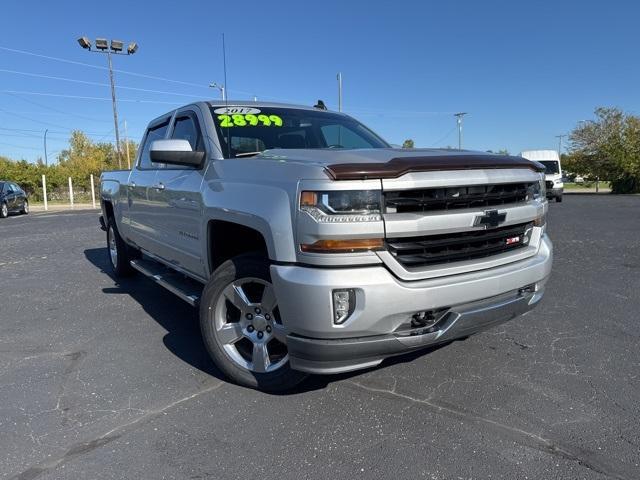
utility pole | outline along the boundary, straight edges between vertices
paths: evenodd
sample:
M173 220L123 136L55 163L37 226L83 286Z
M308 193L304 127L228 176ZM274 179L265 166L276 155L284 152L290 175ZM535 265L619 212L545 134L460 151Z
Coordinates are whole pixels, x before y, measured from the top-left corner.
M567 137L567 134L562 134L560 135L556 135L556 138L558 138L558 154L561 155L562 149L562 139L565 137Z
M461 150L462 148L462 131L463 117L468 113L466 112L459 112L454 114L457 120L458 132L458 149Z
M209 87L213 88L217 88L221 92L221 96L223 101L226 101L226 93L225 86L216 82L214 82L210 84Z
M337 75L338 87L338 111L342 113L342 75L340 71Z
M47 137L48 129L45 129L44 136L44 146L45 162L45 166L49 167L48 166L47 147Z
M127 160L128 169L130 170L131 168L129 150L129 145L127 131L127 123L125 119L124 123L125 137L125 144Z
M82 37L77 40L81 47L91 52L98 53L106 53L108 58L108 63L111 91L115 133L116 147L116 152L120 170L122 166L120 148L119 131L114 78L112 62L112 54L131 55L137 51L139 45L135 42L131 42L127 48L126 53L123 52L124 42L119 40L111 40L110 43L104 38L97 38L95 41L95 48L98 50L92 50L92 45L90 41L87 37Z

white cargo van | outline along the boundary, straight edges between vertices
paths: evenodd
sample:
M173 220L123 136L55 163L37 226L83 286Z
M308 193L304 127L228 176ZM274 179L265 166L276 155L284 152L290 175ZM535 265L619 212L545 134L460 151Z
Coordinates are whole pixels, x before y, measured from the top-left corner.
M556 202L562 202L563 189L562 172L560 158L558 152L554 150L531 150L521 152L520 156L532 161L536 161L542 163L545 167L546 194L548 198L555 198Z

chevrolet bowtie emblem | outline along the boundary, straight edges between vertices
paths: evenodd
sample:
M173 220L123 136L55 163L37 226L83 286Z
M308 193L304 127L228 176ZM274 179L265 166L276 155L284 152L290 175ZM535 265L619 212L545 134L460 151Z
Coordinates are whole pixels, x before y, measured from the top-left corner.
M474 223L474 226L484 226L485 229L492 227L497 227L506 220L506 213L498 213L498 210L486 210L483 215L476 216Z

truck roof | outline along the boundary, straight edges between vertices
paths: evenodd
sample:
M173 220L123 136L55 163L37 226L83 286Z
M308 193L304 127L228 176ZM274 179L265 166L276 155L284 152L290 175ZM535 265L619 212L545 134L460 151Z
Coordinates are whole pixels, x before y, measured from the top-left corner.
M204 102L214 107L237 106L257 107L278 108L287 108L307 110L318 111L324 111L309 105L294 104L275 102L267 102L247 100L229 100L225 101L219 100L218 100ZM332 112L336 114L340 112Z
M307 105L273 102L268 102L248 100L229 100L225 101L219 100L203 100L189 103L164 113L158 116L149 122L151 124L155 123L172 115L178 110L185 108L192 105L197 105L204 108L211 107L240 106L252 107L281 108L285 108L305 110L320 112L325 111L336 114L345 115L343 113L330 110L321 110L312 106Z

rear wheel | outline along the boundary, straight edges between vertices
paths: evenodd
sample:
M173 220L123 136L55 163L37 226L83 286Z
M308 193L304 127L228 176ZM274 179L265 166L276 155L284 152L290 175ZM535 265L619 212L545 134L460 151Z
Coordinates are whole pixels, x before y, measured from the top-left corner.
M8 207L6 203L2 203L1 205L0 203L0 218L6 218L8 215Z
M21 212L23 214L28 214L29 212L29 204L27 200L25 198Z
M557 195L555 199L556 201L557 202L562 202L562 195L558 196Z
M107 245L110 263L116 277L124 277L132 275L134 271L129 262L132 258L129 250L126 244L117 231L114 220L110 217L107 227Z
M222 264L214 273L204 290L200 307L200 321L203 338L208 351L218 368L236 384L267 391L284 391L292 388L305 378L306 374L291 369L286 344L286 333L279 312L278 305L270 275L268 259L254 254L238 256Z

